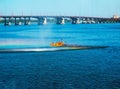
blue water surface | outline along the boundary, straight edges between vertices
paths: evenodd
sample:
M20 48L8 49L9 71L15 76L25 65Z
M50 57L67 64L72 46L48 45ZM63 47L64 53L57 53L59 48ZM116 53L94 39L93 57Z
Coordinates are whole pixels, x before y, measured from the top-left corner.
M87 45L92 46L109 46L106 48L94 49L78 50L74 50L47 52L30 52L4 53L0 52L0 89L120 89L120 24L80 24L74 25L70 24L60 25L50 24L46 25L13 26L6 26L0 25L0 49L26 48L49 48L50 43L53 42L57 41L62 40L67 44Z

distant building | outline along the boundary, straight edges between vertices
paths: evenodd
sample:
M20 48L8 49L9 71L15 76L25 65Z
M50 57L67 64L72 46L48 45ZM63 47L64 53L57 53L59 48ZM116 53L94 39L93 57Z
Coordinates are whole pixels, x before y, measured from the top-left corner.
M119 15L113 15L113 18L117 19L120 18Z

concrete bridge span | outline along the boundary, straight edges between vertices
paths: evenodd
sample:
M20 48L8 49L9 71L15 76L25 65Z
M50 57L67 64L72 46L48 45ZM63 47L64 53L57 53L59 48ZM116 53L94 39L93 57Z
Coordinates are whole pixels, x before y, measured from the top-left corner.
M47 24L47 20L52 18L56 19L56 24L65 24L65 19L69 18L71 20L71 24L81 24L79 23L88 24L95 24L96 22L96 24L100 23L98 24L103 23L120 23L120 18L111 18L97 17L91 17L77 16L0 16L0 19L1 17L4 21L4 25L9 25L13 24L18 25L24 24L25 25L29 25L31 22L32 17L33 19L37 19L37 23L40 25L41 24Z

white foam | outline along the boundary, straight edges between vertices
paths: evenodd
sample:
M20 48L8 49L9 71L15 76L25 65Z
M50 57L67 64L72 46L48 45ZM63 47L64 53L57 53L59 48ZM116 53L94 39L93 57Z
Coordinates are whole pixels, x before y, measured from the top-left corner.
M20 49L4 49L0 50L0 52L32 52L30 51L35 52L50 51L55 51L64 50L68 48L22 48Z

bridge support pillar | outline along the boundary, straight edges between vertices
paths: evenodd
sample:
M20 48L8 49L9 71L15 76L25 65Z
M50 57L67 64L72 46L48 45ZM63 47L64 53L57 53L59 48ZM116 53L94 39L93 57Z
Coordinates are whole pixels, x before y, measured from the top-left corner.
M20 19L19 17L17 21L17 18L15 18L15 25L22 25L21 17Z
M4 18L4 24L6 27L7 23L6 18Z
M80 19L78 18L73 18L75 17L71 18L72 20L72 24L79 24L80 23Z
M93 19L91 19L91 23L94 24L95 24L95 20Z
M47 18L38 18L38 25L47 24Z
M120 19L118 19L118 23L120 23Z
M96 24L99 24L99 20L100 19L96 18L94 19Z
M21 18L17 18L19 19L15 18L15 25L22 25L22 23Z
M26 25L30 25L30 17L28 18L25 17L24 20L24 24Z
M6 26L7 25L11 25L11 18L6 19L8 18L4 18L4 25Z
M65 22L64 18L56 18L57 20L57 24L65 24Z
M19 20L18 24L21 25L22 25L22 21L20 17Z
M18 18L15 18L15 25L17 25L17 20L16 19Z

